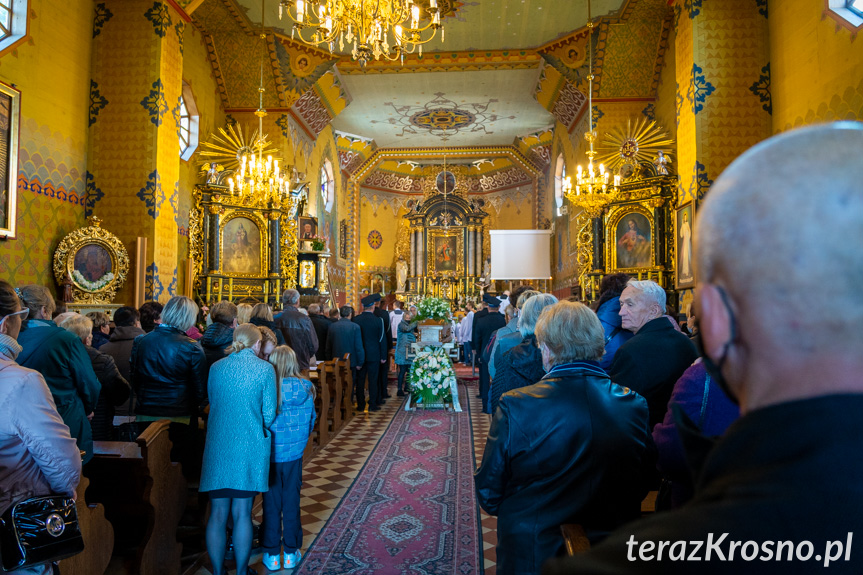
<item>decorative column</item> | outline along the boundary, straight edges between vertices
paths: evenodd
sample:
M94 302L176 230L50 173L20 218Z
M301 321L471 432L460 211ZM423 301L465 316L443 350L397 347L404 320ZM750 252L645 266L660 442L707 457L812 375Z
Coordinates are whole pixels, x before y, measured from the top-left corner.
M181 291L178 276L178 230L176 216L179 203L180 156L177 129L182 89L183 54L181 44L188 16L178 11L178 4L161 0L105 0L98 5L92 47L87 189L101 189L100 197L88 200L87 211L99 216L105 228L114 231L131 252L137 237L147 237L146 272L146 298L164 302ZM128 282L117 295L117 301L132 301L133 282Z
M221 206L214 205L209 207L210 217L210 236L212 240L210 243L211 250L209 256L209 271L212 273L220 273L220 265L221 237L219 233L220 221L220 216Z
M280 274L281 248L280 224L281 214L278 212L271 212L269 224L270 236L270 252L269 275L277 278Z
M416 230L411 228L410 235L410 269L409 273L411 277L415 277L417 275L416 254Z
M329 296L328 268L328 260L331 255L329 252L322 252L318 254L318 290L320 295Z
M471 277L475 275L474 272L475 264L473 258L474 247L472 241L474 232L472 227L468 227L466 230L466 238L465 242L467 254L466 253L467 269L467 276Z

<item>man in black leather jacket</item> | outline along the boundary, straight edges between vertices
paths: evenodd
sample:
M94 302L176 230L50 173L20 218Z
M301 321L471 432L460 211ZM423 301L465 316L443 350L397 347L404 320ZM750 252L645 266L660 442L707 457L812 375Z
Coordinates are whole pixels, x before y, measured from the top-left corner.
M196 410L205 401L205 357L202 348L185 333L197 318L197 306L192 300L183 296L175 296L166 305L162 314L163 323L156 326L152 332L136 339L133 344L130 362L131 382L137 396L135 412L149 420L160 418L183 419L196 414Z
M282 301L284 305L284 311L275 318L276 327L280 330L286 343L292 348L296 355L299 368L303 370L308 370L310 365L310 359L315 353L319 345L318 339L313 325L309 317L298 311L297 307L300 296L298 290L288 289L283 292Z
M642 396L613 383L597 364L604 352L604 332L597 316L581 303L561 302L544 310L535 328L547 374L539 383L504 393L493 418L481 465L474 478L479 503L489 514L498 516L497 573L503 575L538 574L543 562L561 552L563 545L560 524L579 523L593 542L640 514L640 502L647 490L642 479L655 460L652 456L647 403Z

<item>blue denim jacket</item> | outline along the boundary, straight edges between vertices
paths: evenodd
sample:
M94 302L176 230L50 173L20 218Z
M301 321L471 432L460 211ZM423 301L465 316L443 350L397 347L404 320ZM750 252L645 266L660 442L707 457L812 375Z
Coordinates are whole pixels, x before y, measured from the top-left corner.
M278 463L293 461L301 458L305 449L311 431L316 420L316 414L314 406L314 387L310 381L295 377L291 377L282 379L281 386L281 403L275 420L269 429L272 433L271 461Z

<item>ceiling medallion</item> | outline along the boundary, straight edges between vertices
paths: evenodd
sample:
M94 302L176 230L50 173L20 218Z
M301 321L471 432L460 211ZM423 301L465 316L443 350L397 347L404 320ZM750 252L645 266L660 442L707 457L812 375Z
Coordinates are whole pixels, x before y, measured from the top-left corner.
M389 106L395 111L396 117L390 117L385 120L371 120L371 123L386 123L402 129L396 136L417 135L422 130L433 136L441 138L441 141L447 141L451 136L461 133L482 133L489 135L495 133L489 129L493 123L502 120L514 120L515 116L503 117L489 111L493 103L497 103L498 99L490 99L485 102L465 103L461 104L445 97L444 93L435 93L435 98L421 106L402 105L398 106L392 102L385 102L385 106Z

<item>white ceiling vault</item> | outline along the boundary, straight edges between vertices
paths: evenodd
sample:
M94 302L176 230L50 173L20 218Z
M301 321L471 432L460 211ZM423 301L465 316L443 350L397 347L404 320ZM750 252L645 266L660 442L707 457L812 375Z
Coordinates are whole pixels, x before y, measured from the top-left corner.
M510 145L515 138L547 128L555 122L553 116L536 101L534 94L540 71L538 67L534 69L508 70L459 71L440 73L419 73L392 75L342 75L342 84L351 97L351 103L333 122L334 129L374 140L379 147L417 147Z

